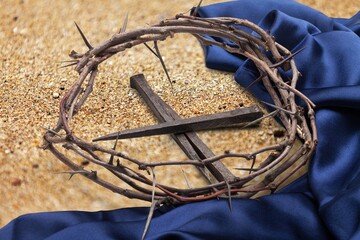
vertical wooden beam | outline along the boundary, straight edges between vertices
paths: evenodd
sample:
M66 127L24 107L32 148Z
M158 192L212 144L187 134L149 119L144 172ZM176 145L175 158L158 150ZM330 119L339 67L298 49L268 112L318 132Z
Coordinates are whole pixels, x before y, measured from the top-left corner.
M139 74L131 77L130 82L131 87L137 90L145 102L155 115L159 121L164 122L173 121L181 117L167 104L155 93L152 90L148 84L143 74ZM213 152L208 148L196 134L195 132L186 132L188 133L176 134L171 134L172 137L188 157L190 159L200 161L203 159L209 158L215 156ZM217 181L219 182L222 181L230 182L236 178L222 162L218 161L207 165L206 166L207 171L201 167L200 170L209 181L213 183ZM216 180L211 178L208 172L210 172Z

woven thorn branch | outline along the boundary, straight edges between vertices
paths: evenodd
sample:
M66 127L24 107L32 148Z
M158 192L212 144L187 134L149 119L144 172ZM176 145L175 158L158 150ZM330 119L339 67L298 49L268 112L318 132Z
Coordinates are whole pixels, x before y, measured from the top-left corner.
M79 73L79 77L71 88L61 100L59 108L59 118L57 124L44 134L44 148L49 150L72 170L71 174L79 174L112 191L130 198L134 198L161 204L195 202L220 197L237 197L248 198L264 191L272 193L291 176L308 162L315 150L318 141L315 120L314 104L303 94L295 88L300 75L293 57L297 53L293 53L275 41L274 37L268 32L253 23L243 19L225 17L213 18L203 18L179 14L173 18L164 20L157 24L131 31L125 31L126 23L120 32L95 47L91 46L77 25L79 31L89 49L86 53L82 54L72 51L69 56L73 59L70 65L75 65L75 70ZM161 59L157 46L157 41L161 41L180 33L190 34L198 39L203 46L217 46L231 53L241 55L253 61L256 66L260 76L256 81L261 81L273 101L270 105L274 110L269 116L277 116L286 131L286 137L280 143L262 148L250 153L226 153L199 161L183 161L149 162L133 158L122 153L115 148L106 148L80 138L72 132L71 123L72 117L79 112L92 91L98 71L98 66L114 55L141 44L154 43L155 49L154 54ZM158 166L191 165L203 167L210 163L230 157L235 157L240 160L255 160L260 153L268 153L268 157L255 169L251 169L250 173L243 177L237 177L230 181L220 181L203 187L186 189L158 184L155 177L155 171ZM88 170L69 157L62 153L61 149L69 150L92 163L104 168L129 186L129 188L122 188L108 181L94 171ZM285 81L280 73L280 68L290 72L292 76L290 80ZM302 145L295 152L291 150L297 138L301 139ZM138 166L138 170L128 167L126 163L131 163ZM302 105L297 104L295 98L301 99ZM220 39L227 40L219 42L212 39ZM104 159L104 155L109 156L110 160ZM114 161L115 156L122 161Z

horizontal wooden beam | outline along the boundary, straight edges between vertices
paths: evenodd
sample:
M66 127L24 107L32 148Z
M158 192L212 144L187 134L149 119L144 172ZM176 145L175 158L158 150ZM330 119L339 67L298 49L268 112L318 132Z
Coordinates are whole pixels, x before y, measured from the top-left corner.
M213 114L206 115L183 119L177 119L173 121L164 122L159 124L148 126L111 133L107 135L94 139L93 141L102 141L120 139L132 138L148 136L167 134L173 134L204 130L213 129L226 126L253 121L263 116L263 114L257 105L249 107L236 109L231 111L224 112Z

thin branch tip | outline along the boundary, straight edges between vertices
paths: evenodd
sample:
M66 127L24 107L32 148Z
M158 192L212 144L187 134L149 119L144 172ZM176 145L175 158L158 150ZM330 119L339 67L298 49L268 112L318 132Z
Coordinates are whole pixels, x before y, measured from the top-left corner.
M75 21L74 22L75 24L77 29L79 32L85 44L88 48L90 50L94 49L93 48L82 31L81 29Z

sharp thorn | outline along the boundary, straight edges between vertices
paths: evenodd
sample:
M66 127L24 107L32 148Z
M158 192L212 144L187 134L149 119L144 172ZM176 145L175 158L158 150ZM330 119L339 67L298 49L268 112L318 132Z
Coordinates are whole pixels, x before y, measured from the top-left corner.
M276 111L271 112L268 114L264 115L261 117L253 121L246 124L239 129L243 129L256 124L260 122L262 120L269 117L275 116L280 110L278 109L274 110Z
M255 159L256 161L255 156L252 160L252 163L250 168L249 175L253 172L254 167L255 163Z
M182 172L187 185L189 189L192 189L192 187L186 174L182 167L180 166Z
M40 127L50 132L55 135L60 136L62 135L57 132L49 128L45 127Z
M155 200L155 194L156 184L156 180L155 171L153 167L151 168L153 177L152 192L151 206L149 210L149 212L145 225L142 236L142 238L140 239L144 240L149 227L153 216L153 214L155 210L156 204L157 206L158 201Z
M113 165L114 154L111 154L110 158L108 163L111 165ZM119 134L118 133L116 140L112 149L115 150L117 145L118 141Z
M159 57L155 51L145 42L144 44L158 59Z
M154 41L154 47L156 51L157 55L164 70L169 82L172 88L172 82L167 70L166 66L163 60L159 49L157 43L157 41Z
M245 89L240 92L240 94L243 94L246 90L247 92L249 88L250 88L255 84L261 80L264 76L262 73L260 76L248 85Z
M302 48L293 53L289 54L287 57L280 61L274 64L269 66L270 68L274 68L279 66L286 62L287 61L292 58L299 53L305 49L305 47L302 47Z
M200 0L198 4L194 10L192 14L192 16L196 16L201 5L203 0Z
M291 115L292 115L296 114L292 112L283 108L277 106L273 104L263 101L261 101L262 103L269 106L279 110L287 113Z
M94 49L93 48L90 43L89 43L87 39L80 28L76 22L74 22L84 42L89 49L90 50Z
M253 168L233 168L236 170L247 171L251 172L252 171L256 171L259 169Z
M225 182L227 186L228 194L229 208L231 213L232 211L232 201L231 192L231 188L228 182L226 180Z
M124 33L126 31L128 20L128 13L127 13L122 27L120 29L119 33Z
M62 68L64 68L76 65L79 63L77 62L73 62L75 63L71 63L64 66L62 66L58 67L61 69Z
M78 60L74 59L72 60L66 60L60 61L57 63L71 63L78 62Z
M158 202L159 201L152 201L151 206L149 210L149 212L145 225L141 239L142 240L144 240L150 225L155 209Z
M70 174L69 180L71 180L72 177L77 174L88 174L88 172L83 170L80 170L76 171L67 171L56 173L59 174Z

